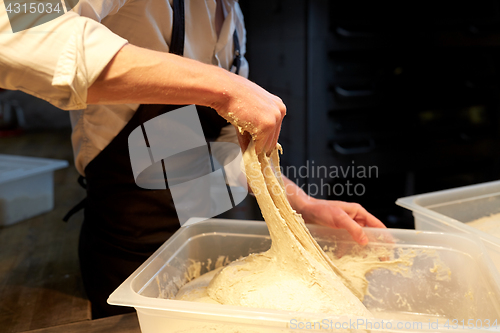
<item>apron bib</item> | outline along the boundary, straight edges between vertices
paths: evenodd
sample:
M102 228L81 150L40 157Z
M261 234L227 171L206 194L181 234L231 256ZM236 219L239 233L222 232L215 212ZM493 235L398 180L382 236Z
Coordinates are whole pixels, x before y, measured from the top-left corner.
M109 295L168 239L180 226L176 213L170 190L148 190L138 187L135 182L129 157L128 138L131 132L145 122L167 112L183 107L179 105L141 105L128 123L103 151L85 167L87 196L84 205L84 216L79 243L79 255L82 278L87 295L92 304L92 319L131 312L135 309L108 305L106 301ZM215 110L207 107L197 106L198 115L207 141L213 141L219 136L221 129L229 123L217 114ZM171 52L182 56L184 47L184 0L174 0L174 13ZM238 38L235 31L233 38L235 42L235 58L233 65L238 73L240 61Z

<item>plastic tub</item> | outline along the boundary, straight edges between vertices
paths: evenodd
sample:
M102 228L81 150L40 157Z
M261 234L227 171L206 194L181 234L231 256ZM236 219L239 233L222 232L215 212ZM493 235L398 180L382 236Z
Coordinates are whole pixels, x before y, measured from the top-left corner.
M334 327L339 328L355 322L360 324L357 329L366 330L359 321L364 318L335 317L327 314L291 312L181 301L170 299L185 282L196 262L202 263L201 273L205 273L209 258L212 264L224 255L230 261L253 252L268 250L270 243L267 227L263 222L224 220L215 219L182 227L118 288L108 299L109 304L136 307L142 333L171 332L323 332ZM367 228L371 247L387 247L393 251L412 251L416 256L408 276L392 273L384 269L375 270L367 276L370 292L374 298L366 296L364 302L369 309L386 312L384 329L380 327L380 321L372 322L371 331L418 331L410 322L422 323L424 331L440 317L440 329L445 318L467 321L470 317L486 326L486 320L500 324L500 278L479 240L469 236L395 229L389 230ZM337 230L309 224L309 229L322 246L337 246L343 253L355 245L350 236L343 230ZM436 266L435 258L444 267L448 267L451 273L448 279L439 279L432 271ZM404 316L408 320L409 329L397 327L395 321L391 321L392 328L388 329L388 320L394 318ZM314 329L299 330L300 324L322 322L325 326ZM388 235L393 239L389 242L376 241ZM466 328L453 331L471 331Z
M54 196L53 171L68 166L68 162L63 160L59 160L7 155L0 154L0 226L10 225L23 220L37 215L52 210L54 206Z
M488 234L482 231L467 225L464 223L492 214L500 213L500 181L495 181L476 185L461 187L453 189L412 196L398 199L395 203L412 211L415 221L415 228L418 230L439 231L472 234L478 236L484 244L490 256L499 272L500 272L500 238Z

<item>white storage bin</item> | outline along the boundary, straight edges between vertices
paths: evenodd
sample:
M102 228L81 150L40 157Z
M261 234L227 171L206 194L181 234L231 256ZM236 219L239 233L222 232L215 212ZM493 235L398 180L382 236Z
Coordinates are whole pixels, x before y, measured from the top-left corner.
M0 154L0 226L10 225L23 220L37 215L52 210L54 206L54 194L53 174L54 170L60 169L68 166L68 162L63 160L59 160L8 155Z
M420 230L439 231L472 234L476 235L481 239L485 246L496 267L500 271L500 238L488 234L482 231L465 224L476 219L493 214L500 213L500 181L494 181L475 185L434 192L401 198L396 201L397 204L412 211L415 221L415 229Z
M358 323L361 318L314 313L284 311L182 301L170 299L186 281L186 275L194 262L205 263L212 262L211 269L220 256L227 256L229 262L247 254L268 250L271 242L266 224L262 222L214 219L182 227L122 284L108 299L109 304L136 307L142 333L219 332L257 333L286 332L335 332L339 331L428 332L446 331L461 332L477 332L481 329L469 329L466 322L469 318L474 319L474 325L497 322L496 328L490 327L489 332L500 332L500 278L479 239L471 236L409 230L364 228L370 240L368 247L386 247L395 253L399 251L409 251L416 254L408 275L395 274L383 268L375 270L367 276L371 297L365 297L364 304L370 309L388 313L383 320L385 326L378 328L375 320L371 329L365 329L362 324L352 331L348 327L350 321ZM346 253L356 245L347 231L315 225L307 226L322 247L336 245L339 252ZM442 324L442 318L465 320L465 326L446 330ZM436 266L435 257L441 267L448 267L450 274L444 279L435 273ZM307 322L322 322L327 326L299 330L299 324ZM406 328L396 326L396 315L407 324ZM431 320L434 324L439 318L441 326L429 327ZM424 324L420 330L413 322ZM206 266L201 266L201 274L207 271ZM347 326L339 329L334 325Z

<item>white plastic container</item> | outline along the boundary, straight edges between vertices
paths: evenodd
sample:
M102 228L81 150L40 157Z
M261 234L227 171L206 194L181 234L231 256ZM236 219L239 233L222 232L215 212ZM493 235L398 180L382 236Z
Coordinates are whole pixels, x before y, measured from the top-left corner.
M465 223L493 214L500 213L500 181L495 181L469 186L412 196L398 199L395 203L412 211L415 221L415 228L418 230L439 231L470 234L477 235L484 244L488 252L499 272L500 272L500 238L488 234L482 231L467 225Z
M52 210L54 206L54 193L53 174L54 170L60 169L68 166L68 161L60 160L7 155L0 154L0 226L10 225L23 220L37 215Z
M196 262L202 263L201 274L207 271L206 264L211 261L211 270L219 257L224 255L230 261L249 254L267 250L270 245L267 226L262 222L227 220L214 219L182 227L118 288L108 299L109 304L136 307L142 333L175 332L320 332L350 330L349 323L359 323L358 330L367 330L358 320L364 320L367 325L369 319L313 313L281 311L181 301L170 299L187 280L186 275ZM488 332L500 332L500 278L480 241L471 236L406 230L365 228L370 238L370 247L387 247L393 251L411 251L416 254L408 276L393 273L385 269L378 269L367 275L369 290L374 298L366 296L364 303L370 309L385 312L383 329L380 320L372 320L371 331L397 332L413 332L419 329L411 322L422 323L421 330L434 332L442 329L446 319L465 320L465 328L460 326L452 332L480 331L467 328L467 320L473 317L475 325L486 325L486 320L499 324L494 328L489 328ZM356 245L345 230L337 230L310 224L309 228L322 247L336 245L343 253ZM440 266L449 268L450 274L444 278L432 273L436 266L436 259ZM323 323L323 327L300 330L300 323ZM405 317L410 326L397 327L396 317ZM431 322L436 325L440 318L439 327L429 326ZM380 239L391 239L387 243Z

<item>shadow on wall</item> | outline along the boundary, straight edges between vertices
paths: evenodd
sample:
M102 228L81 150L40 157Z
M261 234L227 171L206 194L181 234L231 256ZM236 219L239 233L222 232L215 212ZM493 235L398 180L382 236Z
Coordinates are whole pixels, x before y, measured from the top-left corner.
M0 94L0 105L7 103L19 105L22 110L24 121L23 128L27 130L50 129L58 129L71 128L69 112L60 109L43 100L19 91L2 91Z

